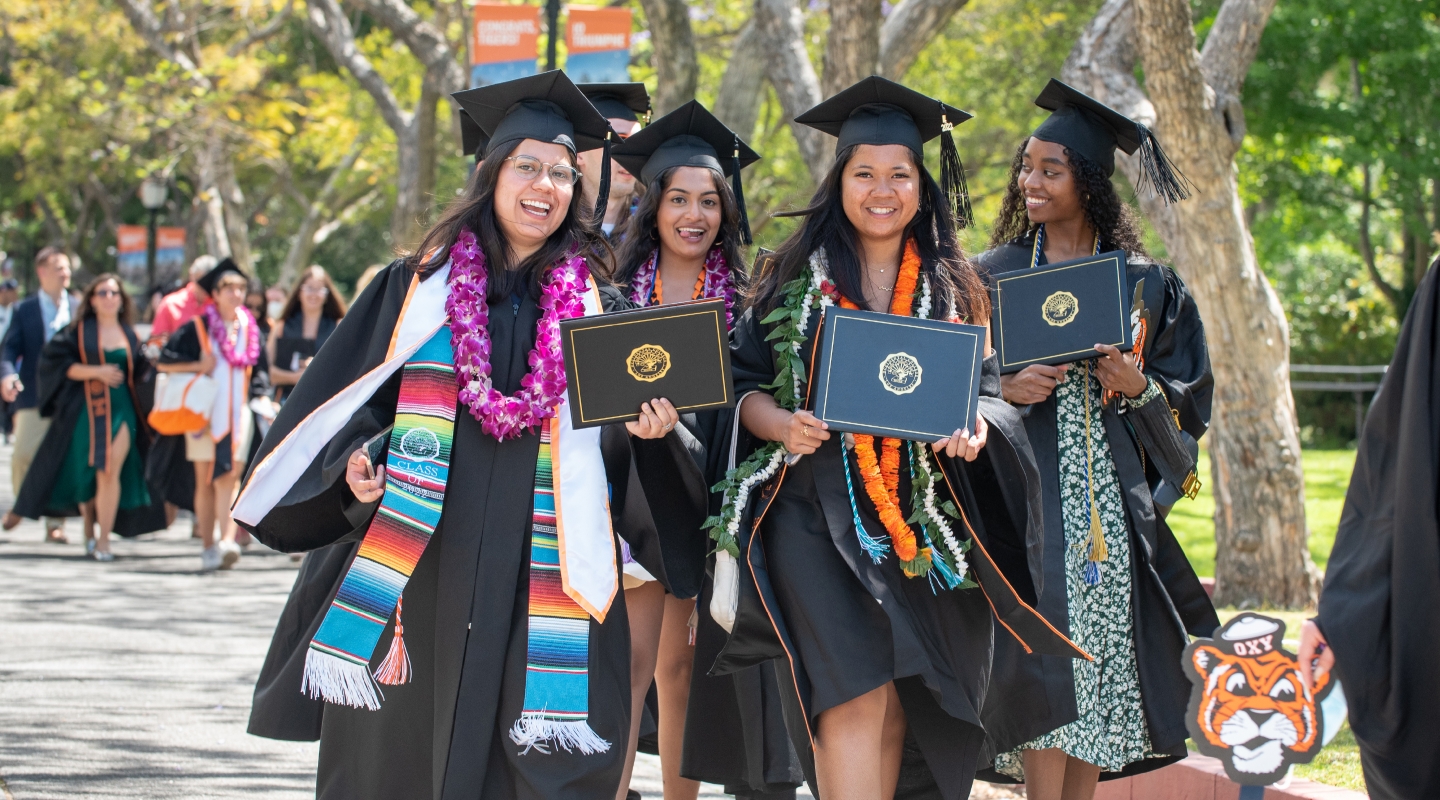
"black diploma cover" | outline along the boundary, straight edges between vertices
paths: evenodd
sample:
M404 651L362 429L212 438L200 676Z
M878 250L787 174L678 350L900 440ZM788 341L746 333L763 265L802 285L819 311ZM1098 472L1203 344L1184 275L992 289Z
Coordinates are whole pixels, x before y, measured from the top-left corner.
M973 429L978 406L978 393L986 333L984 327L833 307L826 308L810 393L814 414L835 430L930 442L952 435L956 430Z
M1100 354L1093 348L1097 342L1128 351L1133 345L1133 334L1127 301L1126 257L1123 251L1113 251L1086 258L998 274L992 277L992 327L1001 373L1013 373L1031 364L1055 365L1093 358Z
M733 407L734 400L724 299L711 299L563 320L559 322L573 428L577 429L638 419L641 404L656 398L667 398L680 412Z

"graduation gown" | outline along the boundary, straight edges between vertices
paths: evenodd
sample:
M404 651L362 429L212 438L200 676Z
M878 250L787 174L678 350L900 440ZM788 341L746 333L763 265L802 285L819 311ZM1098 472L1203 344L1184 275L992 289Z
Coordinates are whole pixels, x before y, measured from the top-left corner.
M1133 620L1141 697L1153 752L1170 756L1136 761L1123 771L1102 773L1104 780L1159 768L1186 756L1184 716L1192 685L1181 669L1182 652L1190 636L1210 636L1219 623L1215 610L1169 527L1154 506L1150 487L1159 481L1152 465L1143 466L1135 432L1110 404L1101 414L1129 523ZM1171 269L1142 258L1127 258L1128 298L1143 278L1143 297L1151 319L1144 350L1144 373L1156 381L1179 416L1182 429L1198 440L1208 427L1213 383L1200 314L1187 289ZM996 645L994 685L984 711L988 759L1078 719L1071 660L1028 653L1000 637ZM1044 531L1043 581L1030 584L1019 562L996 556L1023 596L1036 598L1039 611L1068 634L1069 628L1061 506L1056 401L1053 395L1025 411L1024 424L1042 478ZM1034 233L978 256L977 265L985 276L1031 267ZM1009 778L987 771L982 778L1013 783Z
M146 465L146 477L152 494L176 506L193 512L195 485L194 468L186 457L184 436L156 436L152 454ZM158 360L161 364L180 363L194 363L201 359L203 352L195 320L189 320L165 341ZM251 368L247 396L251 400L269 393L268 362L262 338L257 363ZM254 454L252 446L246 453ZM212 341L211 353L216 353ZM258 435L252 432L252 440ZM243 413L252 414L248 409Z
M1440 470L1440 351L1436 347L1440 305L1440 271L1433 262L1407 312L1392 360L1367 416L1319 603L1318 622L1335 654L1335 667L1349 707L1349 721L1359 746L1367 790L1377 800L1440 797L1440 727L1434 712L1440 705L1440 688L1432 673L1440 657L1440 624L1434 612L1440 604L1440 522L1437 518L1436 493Z
M523 755L507 734L522 708L526 669L529 551L538 433L499 443L462 406L456 415L449 487L440 521L404 590L403 619L413 675L407 684L383 687L384 700L378 712L316 703L300 693L304 654L379 503L361 504L351 495L343 474L350 453L393 421L401 374L398 370L341 428L274 508L248 529L266 545L289 552L326 548L308 561L280 620L257 692L250 728L261 735L321 739L316 796L337 799L584 798L608 796L619 783L629 722L629 633L622 592L618 592L603 624L590 619L589 726L612 745L607 752L586 756L557 749ZM321 404L384 361L411 281L405 264L398 260L371 282L295 387L261 447L261 460ZM541 311L529 295L491 306L493 383L508 395L520 389ZM639 485L634 454L616 454L630 442L622 425L605 430L603 447L610 485ZM624 531L646 504L642 491L611 498L615 530ZM372 672L388 652L395 626L392 618L374 651ZM624 306L618 291L601 289L606 309ZM676 462L653 457L650 462L674 471Z
M41 415L52 420L15 502L14 513L27 518L78 516L80 511L74 507L54 508L49 501L77 425L91 424L87 412L84 382L70 379L66 374L71 365L86 363L81 357L81 333L74 324L53 335L43 348L37 372L39 393L37 405ZM132 445L144 462L150 454L153 434L145 420L153 404L154 372L133 330L122 324L131 358L126 381L138 419L139 430L130 432ZM122 536L131 537L167 528L163 505L152 491L152 504L144 508L118 509L113 531ZM93 317L85 320L86 352L99 353L98 329ZM108 436L111 424L106 420L103 429Z
M986 360L980 409L989 424L988 446L974 463L957 462L940 455L946 486L940 489L964 509L976 535L966 558L982 588L934 592L928 580L905 578L892 551L878 566L860 549L847 493L839 434L758 489L740 525L740 595L734 628L714 667L720 673L774 659L788 729L807 779L814 781L813 737L818 714L894 680L910 730L942 798L967 798L984 739L981 715L991 674L992 612L1036 651L1081 654L1018 597L986 553L997 542L1018 553L1039 552L1040 521L1027 510L1039 503L1039 480L1018 413L999 399L998 368L993 357ZM761 389L776 376L773 344L764 340L769 331L749 309L736 324L731 354L738 398ZM822 317L813 311L800 357L811 364ZM873 533L885 531L867 497L856 492L865 526ZM737 461L763 445L740 426ZM956 538L970 539L964 524L955 522ZM902 475L901 498L909 498L908 480Z

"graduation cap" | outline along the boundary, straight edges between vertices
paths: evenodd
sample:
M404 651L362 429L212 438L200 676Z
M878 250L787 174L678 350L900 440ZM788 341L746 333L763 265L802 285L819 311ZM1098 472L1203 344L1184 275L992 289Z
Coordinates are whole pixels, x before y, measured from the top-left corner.
M963 167L954 144L951 129L972 118L971 114L879 76L872 76L862 80L795 118L797 122L838 137L838 149L842 151L854 145L905 145L918 155L923 154L923 144L941 136L941 184L961 228L974 224Z
M232 258L228 256L221 260L209 271L196 281L197 285L208 294L213 293L220 280L227 274L231 273L239 275L247 280L247 291L248 289L248 278Z
M761 157L700 103L692 100L657 120L616 147L612 156L646 185L672 167L689 166L713 168L730 177L739 212L741 238L748 245L752 240L744 200L741 170Z
M483 160L488 138L476 122L471 118L467 112L461 108L459 117L463 155L474 155L477 164Z
M562 70L553 70L532 76L453 93L452 98L488 138L483 150L484 158L501 146L523 139L530 139L563 145L573 153L605 147L600 183L602 188L597 201L596 216L602 220L607 201L610 168L609 149L615 134L608 122Z
M641 121L639 115L643 114L647 123L651 112L651 101L644 84L637 82L625 82L621 83L584 83L576 85L606 119L623 119L631 121Z
M1062 145L1098 165L1109 175L1114 172L1114 150L1119 148L1129 155L1139 150L1141 155L1140 191L1148 183L1166 203L1171 204L1189 197L1193 186L1167 157L1153 133L1148 128L1060 81L1052 78L1035 101L1036 105L1053 113L1031 134L1034 138Z

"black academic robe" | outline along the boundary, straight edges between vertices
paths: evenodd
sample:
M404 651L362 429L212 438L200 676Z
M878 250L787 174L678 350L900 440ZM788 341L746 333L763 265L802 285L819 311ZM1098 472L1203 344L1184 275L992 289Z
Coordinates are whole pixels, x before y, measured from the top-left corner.
M1018 597L986 553L998 541L1015 552L1039 551L1040 521L1027 510L1039 504L1039 481L1018 412L998 399L998 368L993 357L986 360L979 404L990 430L987 447L974 463L940 457L946 483L940 499L953 499L965 512L975 534L972 540L964 524L955 523L956 538L976 544L965 556L982 587L934 592L928 580L905 578L892 551L878 566L860 548L848 497L838 434L756 491L740 527L741 580L736 623L714 669L721 673L774 659L787 726L807 779L814 781L813 734L818 714L893 680L906 714L908 728L943 799L968 797L984 738L981 715L991 674L992 612L1039 652L1079 653ZM769 330L749 309L736 324L731 352L737 398L762 389L777 373ZM857 489L857 498L866 529L876 536L884 531L871 502ZM811 364L822 315L811 314L801 358ZM738 459L763 445L741 428ZM909 498L908 480L902 474L901 498Z
M195 485L194 466L186 458L184 436L156 436L151 456L146 463L146 479L152 494L176 506L193 512ZM195 320L190 320L183 324L166 340L157 362L164 364L197 362L202 358L203 350ZM247 398L252 399L267 395L270 390L268 373L269 367L262 337L257 363L251 368ZM217 458L227 452L227 444L217 444ZM221 462L216 464L217 472L222 475L230 469ZM210 352L214 353L213 341Z
M305 651L378 504L359 504L350 493L343 474L350 453L393 421L401 374L399 370L336 435L274 509L249 530L266 545L289 552L326 548L308 561L279 623L256 696L250 728L261 735L321 739L316 796L336 799L591 798L611 796L619 782L629 721L629 634L623 592L618 591L604 623L590 622L590 726L612 745L607 752L586 756L561 750L523 754L507 735L523 704L527 635L529 542L538 433L501 443L484 432L465 406L457 411L449 487L441 519L403 593L405 640L414 672L409 684L383 687L382 709L375 711L315 703L299 693ZM301 421L329 398L384 361L411 280L407 267L399 260L371 281L293 391L261 447L261 460ZM491 306L493 383L507 395L520 389L540 312L529 295ZM623 425L604 431L605 462L612 487L644 482L633 454ZM624 533L647 504L640 491L611 498L615 528ZM390 649L393 619L375 649L372 672ZM624 307L619 293L605 287L601 293L606 309ZM653 457L653 465L674 471L677 462Z
M1440 656L1440 523L1436 500L1440 471L1440 352L1435 345L1440 334L1440 270L1433 262L1407 312L1392 360L1367 416L1319 603L1318 621L1336 657L1335 673L1343 687L1370 797L1381 800L1440 797L1440 690L1433 673Z
M1155 510L1150 487L1159 481L1152 465L1143 466L1135 432L1111 403L1101 414L1129 521L1135 641L1142 702L1154 753L1171 756L1138 761L1122 772L1102 774L1105 779L1156 769L1186 756L1184 716L1192 686L1181 669L1182 652L1190 636L1210 636L1219 623L1215 610L1164 518ZM1182 429L1198 440L1208 427L1213 383L1202 323L1196 305L1179 277L1169 268L1138 256L1127 259L1128 299L1141 279L1150 322L1144 349L1144 374L1156 380L1179 417ZM986 705L987 757L1010 750L1078 718L1070 659L1030 654L1000 638L995 655L996 678ZM1025 427L1042 477L1045 540L1043 580L1032 585L1018 562L997 559L1024 596L1037 598L1039 611L1063 630L1069 631L1060 490L1056 400L1053 396L1025 411ZM1033 234L982 254L976 261L984 276L1031 267ZM1009 779L987 771L982 777L1009 783Z
M37 406L41 415L52 420L16 500L14 512L28 518L78 516L80 511L74 507L54 508L49 501L77 425L89 425L84 382L70 379L66 374L70 366L83 363L94 365L104 363L98 340L98 329L93 317L84 320L84 333L73 324L56 333L43 348L37 370L39 391ZM145 419L153 404L154 370L145 356L133 329L122 324L131 358L126 373L126 386L136 411L140 430L131 432L131 442L144 463L150 453L154 436ZM127 538L163 529L167 526L163 505L157 498L149 507L117 510L113 532ZM109 436L110 420L101 421L101 429ZM84 349L91 357L82 360L82 334Z

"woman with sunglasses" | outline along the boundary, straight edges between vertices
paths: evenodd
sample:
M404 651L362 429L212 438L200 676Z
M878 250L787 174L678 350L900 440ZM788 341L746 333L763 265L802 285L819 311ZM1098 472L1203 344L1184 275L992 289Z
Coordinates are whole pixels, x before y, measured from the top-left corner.
M303 271L288 297L266 342L267 357L271 365L270 380L276 391L275 401L281 402L303 375L305 367L331 335L346 312L346 304L324 267L313 265Z
M24 517L72 516L78 506L83 517L87 556L102 562L111 562L110 532L131 536L165 528L164 510L153 507L144 476L144 464L151 436L137 391L154 378L131 324L134 306L116 274L109 273L97 277L84 291L74 322L45 344L38 370L41 414L53 420L22 487L14 509Z

